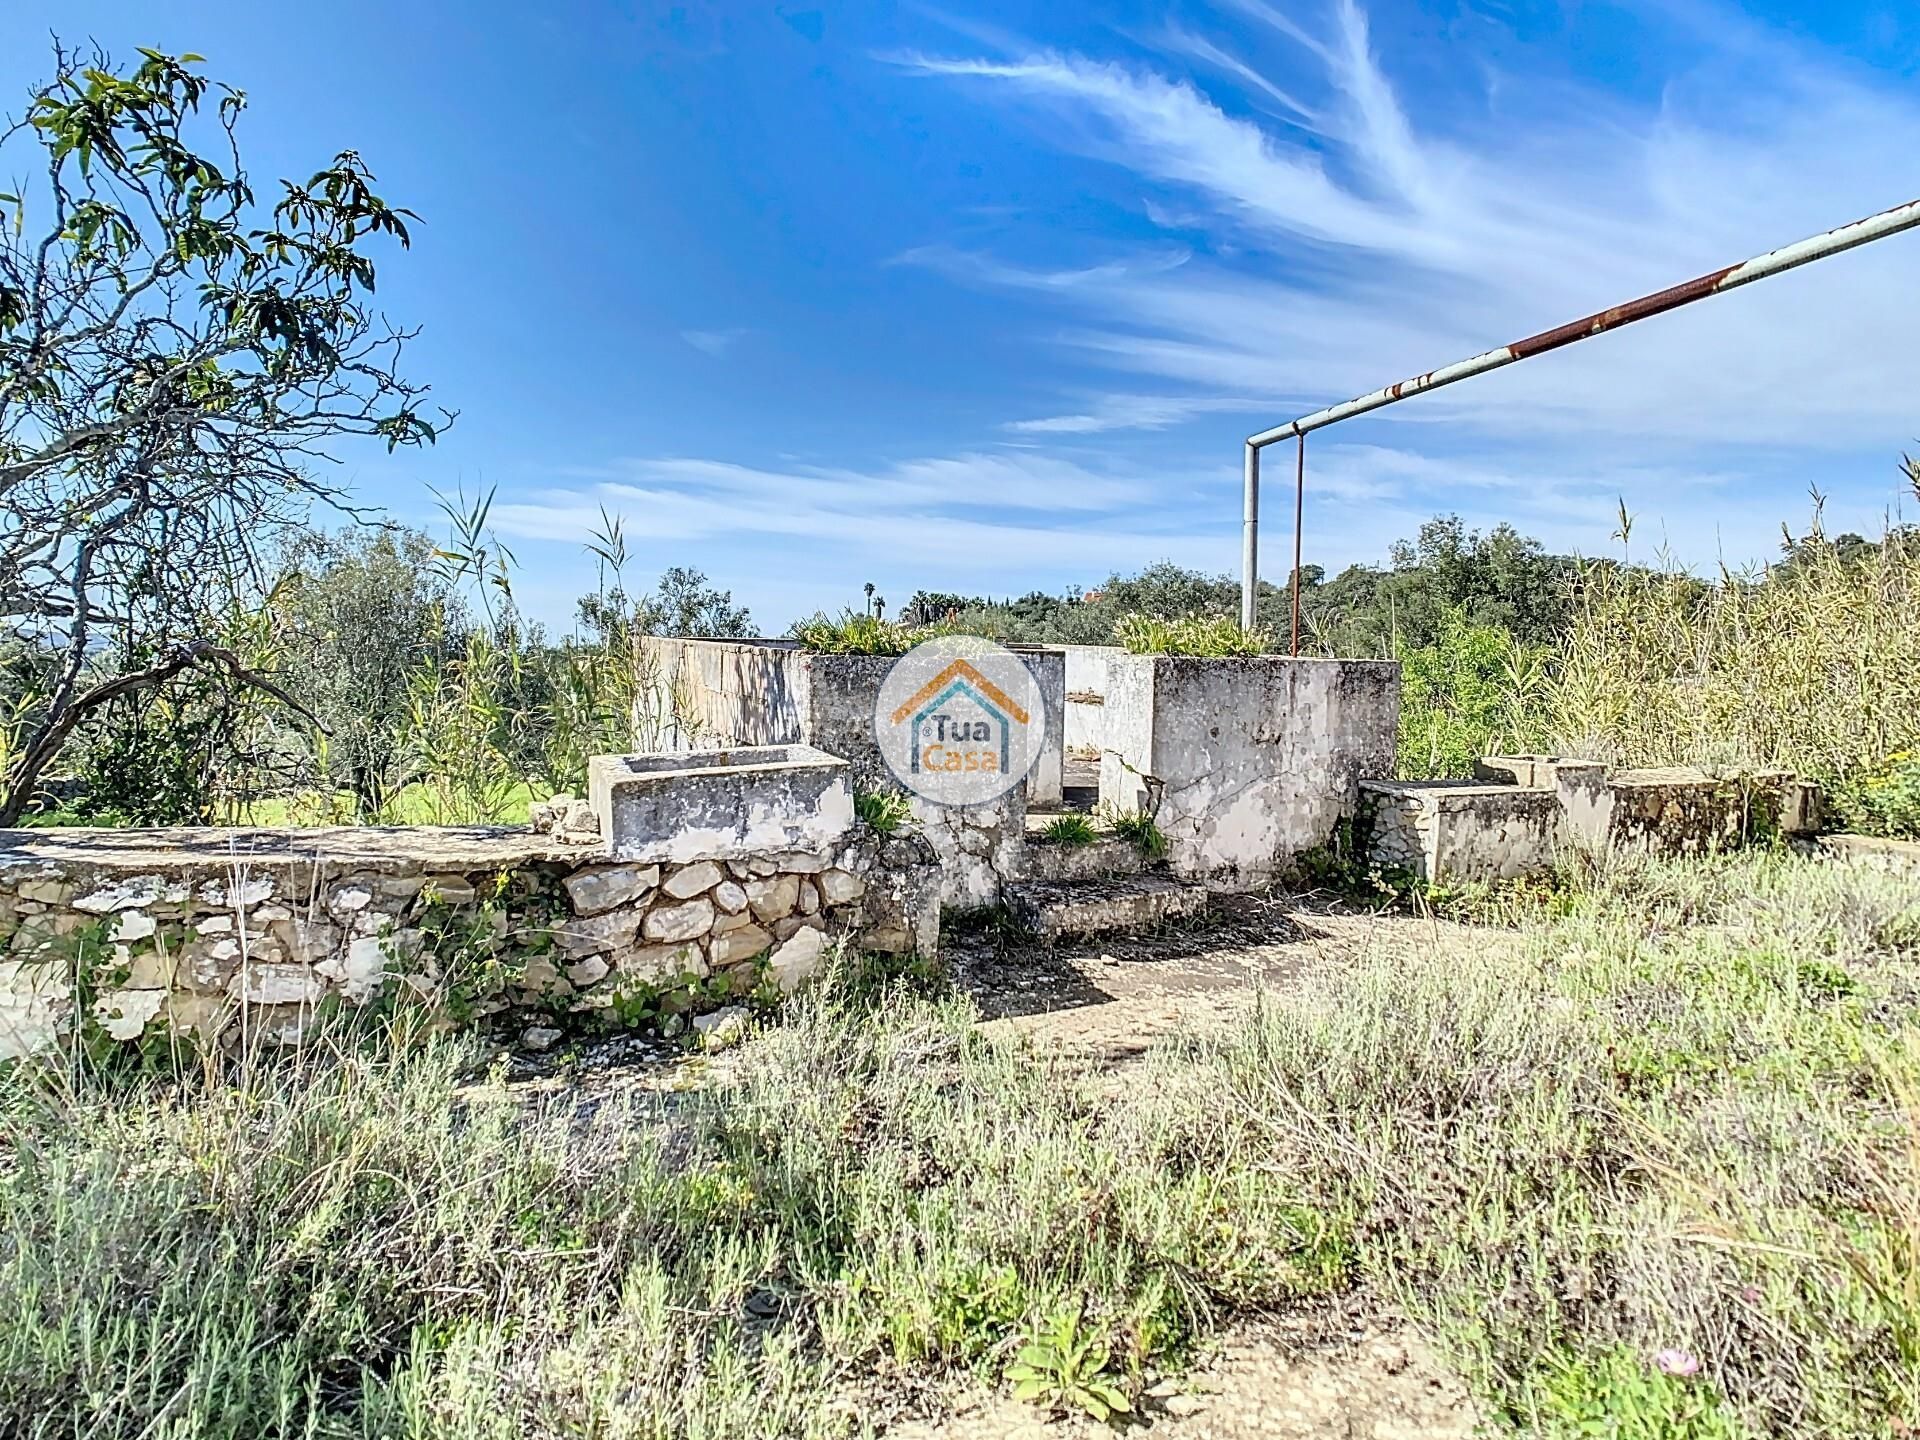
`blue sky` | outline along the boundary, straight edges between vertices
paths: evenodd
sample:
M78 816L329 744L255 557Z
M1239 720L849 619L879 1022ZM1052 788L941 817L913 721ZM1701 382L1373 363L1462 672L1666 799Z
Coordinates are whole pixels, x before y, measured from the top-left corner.
M624 515L638 580L674 563L703 568L775 632L800 613L858 603L863 580L897 603L920 587L1000 594L1086 583L1163 558L1224 572L1237 566L1240 441L1251 430L1920 195L1920 12L1903 0L1814 3L1251 0L1099 5L683 5L334 0L326 6L66 1L57 22L63 38L203 52L210 73L250 92L242 144L255 180L310 171L341 146L362 151L390 199L422 214L413 250L382 264L379 296L394 319L425 327L406 367L462 418L428 453L342 450L341 478L402 521L433 524L430 489L498 487L495 521L520 558L523 602L556 623L592 577L580 545L602 506ZM1307 560L1329 567L1371 560L1437 510L1517 526L1560 549L1607 550L1617 496L1637 513L1636 547L1664 542L1691 566L1766 557L1822 489L1831 525L1875 531L1904 492L1895 463L1916 442L1920 235L1907 236L1334 429L1310 442ZM0 9L0 88L10 111L46 65L48 11L16 3ZM1288 539L1274 529L1264 565L1280 574Z

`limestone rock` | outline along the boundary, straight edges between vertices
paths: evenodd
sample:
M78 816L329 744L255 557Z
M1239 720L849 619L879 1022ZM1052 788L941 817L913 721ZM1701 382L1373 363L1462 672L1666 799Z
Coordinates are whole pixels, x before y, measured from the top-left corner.
M575 800L568 806L564 819L554 833L562 842L580 844L592 843L600 838L601 829L599 817L587 800Z
M92 1007L96 1018L112 1039L123 1042L136 1040L164 1006L168 993L162 989L121 989L102 994Z
M772 877L751 880L743 887L753 915L762 922L770 922L783 918L791 913L797 904L800 879L794 875L779 875Z
M717 915L711 933L716 936L724 934L752 925L755 921L750 911L742 911L737 913Z
M576 913L583 916L595 915L639 899L656 887L660 876L659 865L643 867L632 866L600 866L585 868L565 878L563 884Z
M563 1038L563 1031L549 1026L534 1025L528 1027L522 1034L522 1042L526 1049L538 1052L549 1050Z
M811 916L791 915L775 922L772 927L776 939L783 941L804 929L821 929L824 923L822 917L816 914Z
M71 901L72 908L86 913L103 915L153 904L161 898L162 886L159 876L144 876L109 883L87 894Z
M826 859L820 855L797 851L784 853L777 858L780 871L796 874L816 874L826 868Z
M710 899L698 898L676 905L657 905L646 916L642 931L647 939L660 942L675 942L695 939L711 930L715 917L715 909Z
M202 903L216 909L244 910L270 899L274 892L274 881L269 877L259 877L230 887L220 882L208 882L200 887L199 896Z
M864 882L847 871L835 868L823 871L815 882L819 886L825 904L829 906L848 903L860 897L865 888Z
M556 933L560 946L572 956L615 949L632 942L639 932L642 918L639 912L631 910L617 910L573 920Z
M709 959L714 966L722 967L749 959L765 950L773 943L774 937L767 931L756 925L749 925L714 938L709 945Z
M723 881L713 889L711 898L719 909L728 914L736 914L746 908L748 902L746 893L742 886L730 879Z
M72 888L61 880L55 879L23 880L16 888L15 894L23 901L46 904L64 904L71 896Z
M443 874L430 877L424 883L423 890L433 901L450 906L472 904L477 897L476 888L464 876L453 874Z
M143 910L131 909L118 912L113 931L114 939L123 944L152 937L157 929L157 923L152 915Z
M197 922L194 927L196 933L202 936L230 934L234 929L234 916L230 913L222 913L205 917Z
M676 899L687 899L704 893L720 883L724 877L719 865L711 861L702 861L684 867L668 877L662 885L662 890L666 895Z
M15 960L0 962L0 1060L20 1058L54 1047L67 1030L72 996L72 981L66 966Z
M825 936L819 929L804 928L797 931L774 950L769 960L769 969L783 994L791 995L820 969L826 948Z
M591 955L584 959L567 967L565 972L568 979L576 988L584 989L595 984L609 973L611 967L606 959L598 955Z
M684 975L703 977L708 973L708 965L698 945L684 944L636 947L619 952L612 957L614 968L621 977L649 984L673 981Z
M336 981L347 998L363 1005L377 994L384 976L388 957L385 945L377 938L363 937L352 941L343 950L314 966L315 973Z
M802 914L812 915L821 908L820 893L811 881L801 881L799 888L797 907Z
M328 900L328 909L338 916L356 914L366 909L372 902L372 892L367 886L356 884L348 884L335 887Z
M131 956L127 963L126 989L153 989L166 990L172 987L180 958L178 953L155 947L143 950Z
M228 984L229 994L254 1004L273 1005L317 1002L325 991L322 980L315 970L305 965L251 963L235 973Z

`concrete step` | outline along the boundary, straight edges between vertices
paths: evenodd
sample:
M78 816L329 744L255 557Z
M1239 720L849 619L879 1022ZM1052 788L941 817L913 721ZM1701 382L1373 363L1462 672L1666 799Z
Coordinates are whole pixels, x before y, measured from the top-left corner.
M1209 895L1204 886L1187 884L1161 872L1150 874L1057 882L1030 881L1006 887L1003 895L1015 920L1025 931L1045 940L1128 931L1147 931L1170 919L1193 915L1205 908Z
M1050 840L1030 823L1028 833L1028 870L1030 878L1037 881L1058 883L1100 878L1135 876L1146 872L1149 864L1132 841L1101 831L1091 843L1070 845Z

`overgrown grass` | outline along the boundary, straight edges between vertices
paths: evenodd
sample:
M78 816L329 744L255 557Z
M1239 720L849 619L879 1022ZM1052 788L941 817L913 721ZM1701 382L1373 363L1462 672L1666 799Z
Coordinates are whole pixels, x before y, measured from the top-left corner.
M608 1101L577 1115L566 1099L514 1101L497 1082L462 1085L472 1051L449 1043L412 1055L357 1054L253 1069L232 1086L125 1084L55 1094L17 1071L0 1097L7 1160L0 1196L0 1409L19 1436L210 1437L428 1435L812 1436L855 1432L865 1393L889 1406L912 1377L970 1368L996 1381L1024 1347L1044 1346L1067 1314L1106 1349L1095 1383L1134 1392L1147 1365L1177 1355L1225 1309L1313 1292L1339 1281L1348 1262L1342 1227L1250 1162L1251 1123L1161 1104L1105 1111L1045 1059L980 1038L965 1007L891 993L872 1006L830 989L745 1047L736 1076L708 1093Z
M1151 1054L1134 1082L1114 1088L1013 1041L986 1039L965 1002L831 983L750 1040L724 1075L683 1094L511 1095L462 1044L305 1056L207 1081L0 1075L0 1413L20 1436L820 1436L860 1432L940 1375L967 1370L1061 1404L1133 1402L1144 1380L1229 1314L1361 1282L1398 1301L1478 1384L1494 1420L1564 1436L1890 1436L1920 1424L1920 895L1891 878L1756 852L1697 864L1627 865L1510 931L1439 931L1419 950L1368 955L1272 996L1239 1032Z
M1093 824L1087 815L1075 812L1067 812L1057 816L1047 823L1041 833L1048 842L1067 848L1081 848L1094 843L1098 837Z
M1109 805L1103 805L1100 818L1118 836L1133 843L1147 861L1159 861L1166 857L1169 846L1167 838L1150 813L1140 809L1125 810Z
M1920 751L1920 532L1894 530L1878 545L1831 543L1818 534L1797 544L1793 560L1762 574L1723 574L1706 583L1682 573L1592 565L1582 572L1574 615L1550 694L1550 727L1568 752L1626 764L1780 765L1830 782L1884 765L1896 751Z
M1355 1213L1359 1267L1440 1335L1505 1420L1552 1434L1855 1436L1900 1434L1920 1420L1920 903L1911 885L1761 853L1703 863L1632 866L1605 876L1561 918L1533 921L1506 943L1476 932L1403 959L1367 965L1267 1007L1257 1027L1225 1051L1235 1105L1269 1117L1286 1167L1324 1207Z
M1115 641L1133 654L1158 654L1212 658L1259 655L1271 649L1270 636L1262 629L1244 630L1234 616L1191 615L1169 620L1137 612L1121 617L1115 628Z

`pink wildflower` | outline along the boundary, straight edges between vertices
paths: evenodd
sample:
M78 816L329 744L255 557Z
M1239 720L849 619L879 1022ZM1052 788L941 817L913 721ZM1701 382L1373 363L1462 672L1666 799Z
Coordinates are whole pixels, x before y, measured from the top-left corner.
M1669 1348L1661 1350L1654 1357L1656 1367L1664 1374L1677 1377L1689 1377L1698 1373L1701 1367L1697 1357L1683 1350Z

